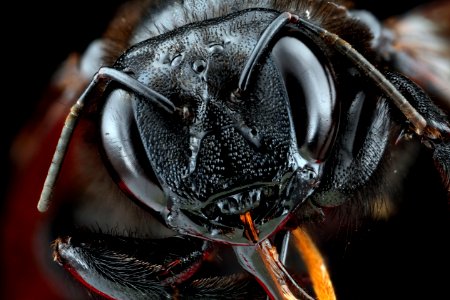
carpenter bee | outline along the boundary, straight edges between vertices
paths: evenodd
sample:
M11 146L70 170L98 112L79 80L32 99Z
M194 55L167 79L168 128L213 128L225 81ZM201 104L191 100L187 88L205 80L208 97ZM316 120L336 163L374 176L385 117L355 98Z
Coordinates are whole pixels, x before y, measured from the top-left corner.
M56 147L51 163L43 161L42 165L50 165L37 208L47 216L40 234L41 243L51 244L53 262L49 276L61 286L61 272L66 272L86 289L91 296L109 299L311 299L360 298L359 287L352 292L339 276L344 268L333 261L333 237L342 241L339 232L362 228L352 224L356 217L372 220L395 218L412 193L427 187L410 186L416 163L423 161L427 171L420 176L431 178L439 198L448 199L450 193L449 46L444 34L448 27L449 2L440 2L401 18L381 22L368 12L341 1L308 0L220 1L211 0L159 1L128 1L119 11L102 38L93 42L82 57L72 57L67 60L54 86L58 100L65 108L48 110L47 121L62 134L47 134L46 156ZM364 286L380 292L365 291L364 299L415 294L400 288L391 294L384 285L372 282ZM418 47L424 35L433 40L427 47ZM84 291L73 288L75 298L84 297ZM416 257L413 264L426 263L426 258Z

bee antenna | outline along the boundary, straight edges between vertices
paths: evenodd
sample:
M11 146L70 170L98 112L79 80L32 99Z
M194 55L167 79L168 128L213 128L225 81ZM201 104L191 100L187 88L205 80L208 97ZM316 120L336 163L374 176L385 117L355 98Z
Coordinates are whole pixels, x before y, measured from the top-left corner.
M102 67L95 75L89 85L77 101L71 108L67 117L55 150L43 188L37 207L40 212L44 212L48 210L56 181L59 175L67 150L68 146L77 123L85 105L92 93L100 88L105 87L108 82L114 81L120 84L143 97L153 103L158 105L169 113L173 113L176 109L173 103L165 97L123 72L109 67Z
M263 32L257 43L251 53L246 63L240 76L238 86L238 90L236 94L246 91L252 74L257 64L268 47L269 43L273 40L274 36L287 24L291 22L292 13L284 12L278 16L275 20L273 20Z

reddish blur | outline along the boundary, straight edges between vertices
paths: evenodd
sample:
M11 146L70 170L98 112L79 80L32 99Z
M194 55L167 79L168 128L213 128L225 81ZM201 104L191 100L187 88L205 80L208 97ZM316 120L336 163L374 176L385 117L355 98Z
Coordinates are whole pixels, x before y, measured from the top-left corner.
M27 123L16 138L11 147L12 162L14 169L10 182L10 186L5 207L5 219L1 234L5 240L2 251L5 259L3 264L5 291L4 299L60 299L55 292L59 288L50 285L57 282L45 278L50 276L45 263L51 260L50 244L42 249L42 244L37 240L47 230L44 225L48 213L39 213L36 207L49 166L66 116L77 95L81 92L85 85L85 81L81 80L77 70L78 56L72 55L67 60L52 83L39 107L36 116ZM64 186L64 180L59 183Z

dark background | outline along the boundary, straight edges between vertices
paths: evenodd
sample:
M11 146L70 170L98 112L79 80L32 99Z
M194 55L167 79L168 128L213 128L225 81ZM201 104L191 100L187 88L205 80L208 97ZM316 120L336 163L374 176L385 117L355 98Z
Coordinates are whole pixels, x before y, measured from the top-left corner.
M8 9L3 8L3 16L7 15L11 20L2 19L2 86L2 95L0 125L1 130L0 157L0 209L4 204L4 196L7 190L10 171L9 150L10 143L26 120L31 116L52 74L61 62L73 51L80 52L95 38L102 34L117 5L124 1L94 1L81 0L74 2L59 2L55 4L44 2L13 2ZM408 281L403 284L405 289L412 287L406 294L414 295L413 289L419 285L423 291L428 286L431 294L436 293L434 279L440 277L433 271L442 265L442 271L447 274L448 268L444 267L448 259L440 260L441 256L447 256L447 248L441 244L448 239L448 231L443 227L448 225L448 212L446 203L434 203L433 193L426 184L422 183L420 176L411 179L410 185L423 185L419 194L415 194L412 201L407 208L408 213L380 226L377 230L371 230L363 227L364 234L358 234L351 247L347 247L344 239L327 247L346 250L333 252L337 256L344 257L335 267L341 270L348 268L351 275L340 277L336 283L347 281L355 281L355 291L366 288L365 281L380 281L380 290L386 290L397 285L403 279ZM381 18L398 14L424 1L408 1L406 6L393 1L360 1L360 8L367 8ZM358 277L357 272L363 268L357 265L367 254L367 269L376 268L387 257L392 257L390 262L397 271L386 270L369 276L361 273L365 278ZM426 162L419 161L416 167L419 174L422 167L426 168ZM397 260L402 256L407 257L412 255L411 259ZM380 291L366 291L378 296ZM341 291L345 295L351 295L349 291ZM408 270L408 275L404 278L405 272L400 270ZM436 209L443 212L436 215ZM432 264L437 267L423 267ZM441 284L445 277L437 281ZM385 299L393 299L387 295Z
M8 184L8 175L9 163L8 154L10 142L24 123L31 115L50 80L52 74L63 60L73 51L81 53L90 42L101 35L114 13L116 6L123 1L116 0L108 1L92 1L82 0L72 2L66 1L53 4L40 1L14 1L14 4L10 4L8 9L3 8L2 27L2 60L3 72L2 81L3 99L1 108L2 114L0 118L1 137L0 152L0 168L2 175L0 189L2 193ZM9 15L8 21L3 17Z

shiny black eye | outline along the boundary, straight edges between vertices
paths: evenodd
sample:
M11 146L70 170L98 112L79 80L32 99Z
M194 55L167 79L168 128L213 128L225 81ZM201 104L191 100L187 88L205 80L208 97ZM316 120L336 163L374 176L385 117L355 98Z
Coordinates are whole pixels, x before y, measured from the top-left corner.
M283 37L273 47L272 55L284 80L285 85L289 98L292 111L297 113L294 121L296 128L297 141L303 156L316 161L324 161L330 152L334 140L336 135L338 122L338 110L333 75L331 69L304 43L298 39L293 37Z
M207 65L206 61L202 59L198 60L196 60L192 65L192 69L197 73L201 73L206 70Z

